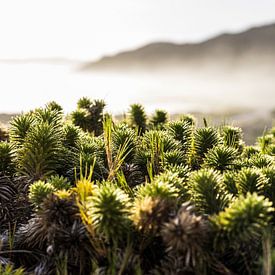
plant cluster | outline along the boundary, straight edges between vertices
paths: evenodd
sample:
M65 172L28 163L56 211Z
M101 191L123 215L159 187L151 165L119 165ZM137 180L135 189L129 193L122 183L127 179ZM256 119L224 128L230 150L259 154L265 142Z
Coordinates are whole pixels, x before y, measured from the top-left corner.
M105 102L83 98L78 101L77 110L65 117L58 103L52 102L41 108L19 115L13 119L8 133L9 139L0 142L0 221L1 227L0 274L191 274L271 274L275 269L274 229L275 179L275 129L270 130L257 140L254 146L245 146L241 129L228 125L217 127L211 126L197 127L195 119L188 114L175 121L169 121L166 111L157 110L150 118L140 104L131 105L126 121L118 122L109 114L103 114Z

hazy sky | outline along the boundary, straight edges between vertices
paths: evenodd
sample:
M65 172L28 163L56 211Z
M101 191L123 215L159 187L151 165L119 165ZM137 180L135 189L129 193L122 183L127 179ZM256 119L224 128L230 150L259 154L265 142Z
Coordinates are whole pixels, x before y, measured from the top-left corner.
M162 40L179 42L198 41L224 31L237 31L242 30L252 25L257 25L271 22L275 22L275 1L269 0L96 0L17 0L0 0L0 58L59 57L78 59L87 59L96 58L102 55L119 51L125 49L136 47L149 42Z

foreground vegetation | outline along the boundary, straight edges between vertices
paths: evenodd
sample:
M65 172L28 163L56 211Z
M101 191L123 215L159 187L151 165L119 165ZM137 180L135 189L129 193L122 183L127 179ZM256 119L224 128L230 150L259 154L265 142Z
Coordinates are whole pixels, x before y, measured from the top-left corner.
M137 104L130 106L129 115L121 122L114 122L112 116L104 113L105 102L81 98L78 103L77 109L67 117L57 103L51 102L46 106L15 117L8 132L0 130L0 218L1 227L0 274L272 274L272 269L275 265L274 235L275 171L275 129L271 129L256 141L255 146L246 146L243 141L241 128L225 125L213 127L204 119L204 127L197 127L195 119L188 114L175 121L169 121L166 111L157 110L151 118L147 117L142 106Z

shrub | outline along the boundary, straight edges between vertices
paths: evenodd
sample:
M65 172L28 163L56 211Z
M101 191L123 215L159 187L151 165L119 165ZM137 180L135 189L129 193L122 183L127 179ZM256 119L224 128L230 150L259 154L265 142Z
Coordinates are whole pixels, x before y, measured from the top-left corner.
M153 126L153 128L160 129L162 129L163 128L165 123L166 123L168 119L168 115L166 111L162 110L156 110L151 119L150 122Z
M237 150L231 147L223 146L224 145L220 146L217 146L209 150L205 156L204 165L206 167L221 171L230 170L234 169L234 165L235 161L237 158Z
M143 106L139 104L134 104L130 106L129 114L130 126L135 127L138 129L138 133L142 134L143 133L145 132L147 125L147 117Z
M35 182L29 187L29 198L32 203L37 207L41 207L40 206L43 201L47 196L55 191L55 189L53 185L49 183L44 183L46 182L40 180Z
M14 152L12 147L11 144L10 144L6 142L0 141L0 173L6 175L12 175L15 171Z
M201 169L201 170L193 172L190 177L189 184L189 191L191 198L191 200L194 204L199 213L206 214L213 214L217 213L225 208L229 204L230 197L227 193L223 185L222 176L218 172L211 169Z

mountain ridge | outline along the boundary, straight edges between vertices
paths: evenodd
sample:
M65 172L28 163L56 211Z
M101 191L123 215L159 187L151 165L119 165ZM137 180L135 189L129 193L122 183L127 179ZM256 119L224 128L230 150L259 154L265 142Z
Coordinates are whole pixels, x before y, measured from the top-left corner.
M97 61L85 63L82 69L87 70L92 70L109 69L113 70L137 68L149 68L160 67L168 65L174 66L176 63L180 67L193 65L197 66L203 64L207 61L222 63L233 66L240 62L244 58L257 61L261 58L265 62L269 62L275 60L275 22L264 26L254 27L239 33L224 33L201 42L197 43L190 43L156 42L150 43L133 50L124 51L114 55L103 57Z

